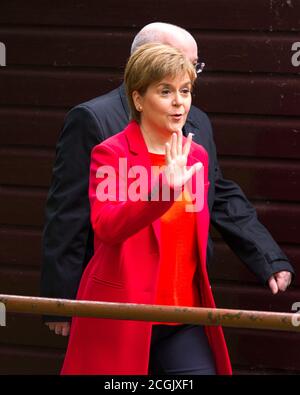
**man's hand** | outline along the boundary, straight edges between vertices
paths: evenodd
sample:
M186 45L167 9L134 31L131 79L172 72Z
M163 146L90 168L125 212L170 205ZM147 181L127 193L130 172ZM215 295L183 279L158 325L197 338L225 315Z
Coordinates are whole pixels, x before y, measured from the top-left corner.
M273 294L277 294L279 290L280 291L285 291L290 284L291 282L292 276L290 272L286 271L283 271L275 273L268 279L269 286Z
M54 331L56 335L68 336L70 331L70 323L68 322L46 322L45 325L47 325L51 331Z

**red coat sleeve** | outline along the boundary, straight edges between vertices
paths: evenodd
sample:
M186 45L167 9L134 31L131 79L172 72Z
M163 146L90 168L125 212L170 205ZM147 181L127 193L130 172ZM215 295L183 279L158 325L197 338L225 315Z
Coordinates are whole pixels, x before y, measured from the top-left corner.
M160 201L151 200L149 196L159 189L160 197L164 187L168 188L166 179L163 174L160 174L153 183L153 188L147 183L147 189L146 193L142 194L143 198L136 201L121 199L119 195L120 189L124 190L124 186L126 182L130 183L123 174L119 174L119 164L120 154L103 142L92 149L90 173L89 195L91 210L91 223L94 231L98 238L104 242L113 244L122 242L163 215L172 205L177 194L171 189L169 201L158 200ZM104 188L100 184L107 178L102 176L105 173L110 175L110 185L106 182L107 187L104 194ZM115 179L112 175L115 174Z

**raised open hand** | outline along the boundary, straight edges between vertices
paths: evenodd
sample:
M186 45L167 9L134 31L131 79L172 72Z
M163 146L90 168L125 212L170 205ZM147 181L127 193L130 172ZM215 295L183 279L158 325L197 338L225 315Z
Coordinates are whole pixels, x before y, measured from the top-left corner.
M187 163L188 155L190 150L192 139L192 133L189 133L187 140L183 148L182 145L182 130L178 130L177 132L172 134L171 143L166 143L166 166L165 173L167 181L170 186L175 189L180 188L190 179L195 172L200 170L202 166L201 162L196 163L187 170Z

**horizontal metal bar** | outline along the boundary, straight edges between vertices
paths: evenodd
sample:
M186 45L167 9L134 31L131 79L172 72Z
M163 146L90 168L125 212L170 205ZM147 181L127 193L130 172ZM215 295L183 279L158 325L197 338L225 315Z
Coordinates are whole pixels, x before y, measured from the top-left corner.
M259 311L193 307L183 307L156 305L86 301L33 297L13 295L0 295L0 300L5 306L7 312L63 316L71 316L101 318L112 319L145 321L160 322L175 322L188 324L219 325L226 327L244 328L300 332L300 314L292 313L269 312Z

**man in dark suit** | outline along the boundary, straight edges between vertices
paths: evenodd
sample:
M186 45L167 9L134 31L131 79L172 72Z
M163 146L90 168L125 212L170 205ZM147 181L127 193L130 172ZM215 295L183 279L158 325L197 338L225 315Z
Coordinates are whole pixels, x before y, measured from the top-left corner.
M52 180L46 207L46 217L43 235L43 260L41 282L41 296L57 298L75 299L82 272L93 254L93 233L89 218L90 212L88 194L89 170L91 149L108 137L123 130L129 119L129 112L123 84L120 87L102 96L76 106L68 113L58 142ZM183 133L187 136L189 132L194 133L194 141L204 146L209 154L209 178L210 182L209 197L209 206L212 224L219 231L226 242L256 275L262 284L268 284L273 294L286 290L291 281L293 269L286 256L263 225L258 221L255 210L241 190L234 182L224 179L219 166L210 122L206 114L192 105ZM162 23L153 23L144 27L134 39L131 50L132 53L141 45L148 42L159 42L171 45L182 50L201 73L201 66L198 62L197 44L192 36L185 30L176 26ZM57 334L69 335L69 320L64 317L44 317L47 326ZM210 238L208 245L208 260L212 255L212 242Z

